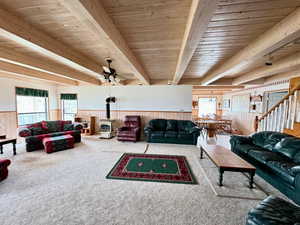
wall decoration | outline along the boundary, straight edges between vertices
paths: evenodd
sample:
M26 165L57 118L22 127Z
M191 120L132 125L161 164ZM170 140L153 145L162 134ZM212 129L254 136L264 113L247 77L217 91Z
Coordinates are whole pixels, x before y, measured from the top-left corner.
M223 102L222 109L230 109L230 102L231 104L230 99L223 99Z
M253 95L255 96L250 96L250 107L249 112L252 113L262 113L263 107L262 108L263 104L263 96L261 95Z

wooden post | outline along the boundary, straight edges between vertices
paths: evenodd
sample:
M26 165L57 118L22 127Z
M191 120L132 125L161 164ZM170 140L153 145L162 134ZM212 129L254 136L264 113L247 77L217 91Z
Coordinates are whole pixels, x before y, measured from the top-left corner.
M258 116L256 116L254 122L254 129L256 133L258 130L259 121Z

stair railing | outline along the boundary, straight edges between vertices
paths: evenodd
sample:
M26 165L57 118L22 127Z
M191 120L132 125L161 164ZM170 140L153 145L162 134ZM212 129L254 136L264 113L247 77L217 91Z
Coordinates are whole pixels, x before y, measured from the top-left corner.
M297 110L300 106L300 84L294 88L279 102L259 118L258 119L258 115L255 119L255 131L275 131L282 132L286 129L293 129L296 118L300 115L297 115Z

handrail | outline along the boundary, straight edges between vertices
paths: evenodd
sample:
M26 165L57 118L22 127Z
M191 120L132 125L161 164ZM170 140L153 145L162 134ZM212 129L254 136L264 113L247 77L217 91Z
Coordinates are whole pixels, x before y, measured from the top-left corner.
M262 120L274 110L281 104L286 100L288 100L291 95L294 95L295 92L299 90L300 90L300 84L298 84L294 89L289 92L291 93L289 93L285 96L284 97L282 100L275 105L269 110L261 116L262 117L258 119L258 122Z

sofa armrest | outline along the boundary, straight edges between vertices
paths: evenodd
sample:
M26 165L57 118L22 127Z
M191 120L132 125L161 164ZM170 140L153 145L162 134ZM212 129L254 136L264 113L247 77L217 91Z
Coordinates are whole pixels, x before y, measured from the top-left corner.
M140 127L136 127L133 129L136 134L138 134L139 131L140 133Z
M291 168L291 172L295 175L299 175L298 174L300 175L300 165L296 166L295 166Z
M0 168L4 168L8 167L11 163L11 161L7 159L2 159L4 160L0 160Z
M153 130L154 129L150 126L146 126L144 129L144 133L147 135L151 133Z
M197 133L200 134L201 128L200 128L196 126L194 128L193 126L190 130L189 128L189 134Z
M83 125L80 123L76 123L76 122L72 125L74 125L74 129L76 130L80 130L83 129Z
M32 136L32 131L28 128L20 128L18 132L18 135L21 137L27 137Z

